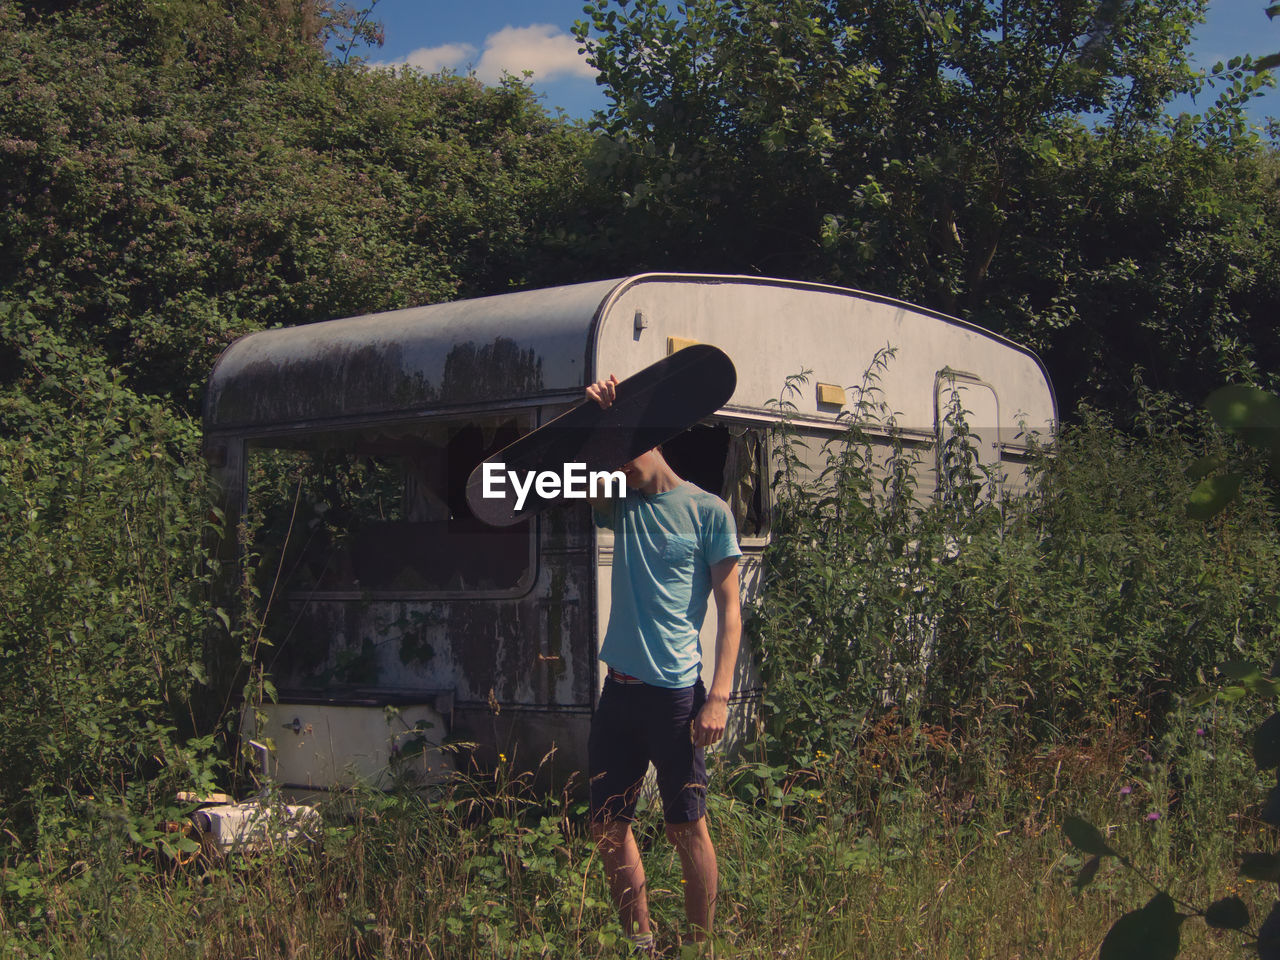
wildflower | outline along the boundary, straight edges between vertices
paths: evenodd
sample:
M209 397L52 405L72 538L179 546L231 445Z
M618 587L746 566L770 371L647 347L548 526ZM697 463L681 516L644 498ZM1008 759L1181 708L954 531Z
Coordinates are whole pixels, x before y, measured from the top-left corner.
M1195 735L1203 738L1206 734L1205 728L1197 728L1195 731Z
M1132 785L1126 785L1120 788L1119 793L1122 796L1126 796L1132 793Z
M505 763L507 759L504 753L499 753L498 757L501 763Z
M1160 819L1160 813L1156 811L1151 811L1146 816L1146 820L1151 823Z

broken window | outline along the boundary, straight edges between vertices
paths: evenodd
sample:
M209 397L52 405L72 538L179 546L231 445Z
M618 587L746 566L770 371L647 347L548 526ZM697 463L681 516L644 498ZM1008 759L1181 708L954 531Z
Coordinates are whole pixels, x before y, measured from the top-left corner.
M759 537L767 534L767 483L763 481L765 457L765 430L740 424L715 423L697 425L662 446L664 455L672 468L679 476L724 499L731 509L740 538Z
M531 429L527 415L508 414L459 420L434 420L295 435L257 440L250 446L247 513L262 589L290 595L364 594L507 594L527 587L533 572L533 535L529 521L503 528L487 526L472 515L465 498L465 483L474 466Z

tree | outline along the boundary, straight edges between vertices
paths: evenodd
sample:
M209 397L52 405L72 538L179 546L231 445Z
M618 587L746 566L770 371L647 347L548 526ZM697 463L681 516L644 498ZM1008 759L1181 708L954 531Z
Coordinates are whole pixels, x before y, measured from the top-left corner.
M577 28L610 98L598 124L603 136L596 156L628 208L627 227L652 265L794 276L864 287L965 316L1045 350L1066 399L1124 396L1136 368L1204 366L1214 374L1255 361L1250 335L1222 334L1218 328L1247 326L1239 300L1274 302L1275 286L1260 279L1273 267L1275 220L1262 214L1275 195L1256 174L1257 145L1229 124L1168 124L1161 110L1173 96L1200 88L1184 50L1206 4L1199 0L1170 3L947 0L847 4L810 0L695 0L673 13L657 0L595 1L590 21ZM1208 274L1230 275L1228 320L1212 320L1202 296L1167 274L1190 259L1199 271L1208 255ZM1128 299L1136 314L1118 317L1109 298L1126 275L1139 279ZM1168 356L1189 339L1213 347L1207 357ZM1197 401L1204 391L1198 381L1184 389ZM1119 321L1121 350L1100 345L1116 336ZM1222 189L1203 170L1227 179Z

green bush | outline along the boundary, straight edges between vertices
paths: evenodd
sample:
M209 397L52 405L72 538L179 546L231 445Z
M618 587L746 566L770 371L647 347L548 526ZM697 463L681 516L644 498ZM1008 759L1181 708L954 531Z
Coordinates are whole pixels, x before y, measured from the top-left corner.
M196 719L195 697L204 679L202 640L209 630L224 628L206 590L214 571L201 541L210 503L195 423L127 389L118 373L78 353L41 326L25 308L0 307L0 344L18 357L26 374L0 387L0 633L0 805L6 830L26 840L43 827L56 843L58 820L91 798L135 793L137 785L155 777L152 789L208 785L207 740L187 742L210 728Z
M942 456L943 488L937 497L917 497L922 463L896 442L886 449L867 433L878 415L869 401L840 438L821 451L822 481L816 490L800 486L795 464L814 455L798 446L806 442L785 424L777 440L779 516L765 562L763 597L752 624L766 685L765 705L772 748L793 763L812 764L817 751L848 756L861 749L890 705L909 730L935 726L950 744L978 742L988 759L1122 724L1140 738L1160 739L1173 694L1189 692L1223 658L1265 656L1265 640L1275 628L1280 545L1270 504L1256 488L1208 526L1187 523L1184 508L1193 485L1184 473L1204 450L1167 417L1151 419L1141 437L1120 432L1103 415L1089 412L1032 460L1025 491L978 466L960 428Z

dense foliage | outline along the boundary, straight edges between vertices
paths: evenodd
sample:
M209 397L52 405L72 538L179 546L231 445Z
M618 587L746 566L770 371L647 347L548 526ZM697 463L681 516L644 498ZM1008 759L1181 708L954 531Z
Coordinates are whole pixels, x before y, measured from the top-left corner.
M1237 893L1239 887L1213 891L1217 898L1203 907L1186 903L1174 885L1151 879L1128 855L1110 844L1104 832L1073 813L1064 818L1063 829L1074 848L1090 858L1082 864L1075 886L1078 891L1093 883L1104 861L1113 859L1156 893L1144 906L1122 915L1110 928L1100 947L1100 960L1122 960L1139 954L1172 958L1180 952L1185 920L1198 916L1213 930L1235 932L1264 960L1280 957L1280 901L1264 902L1256 913ZM1188 473L1199 480L1187 507L1191 521L1211 521L1248 498L1243 484L1252 476L1280 477L1280 397L1255 387L1233 384L1213 392L1205 407L1220 426L1242 442L1232 458L1220 453L1200 459ZM1216 670L1226 683L1203 689L1186 700L1192 712L1210 705L1252 699L1261 722L1250 732L1250 757L1255 768L1253 790L1263 789L1267 772L1280 767L1280 712L1274 711L1280 692L1280 657L1268 667L1259 664L1257 654L1274 654L1275 635L1261 645L1235 644L1240 656L1221 661ZM1273 853L1275 827L1280 827L1280 778L1260 806L1251 806L1249 813L1272 828L1256 842L1257 852L1231 855L1239 863L1239 874L1252 883L1280 881L1280 855ZM1173 760L1187 760L1189 744L1174 744ZM1278 597L1269 595L1266 604L1276 606ZM1280 502L1273 489L1272 503Z
M471 79L368 71L327 58L321 45L326 33L352 27L350 13L313 4L236 5L188 0L181 2L0 4L0 282L0 409L3 626L0 635L0 805L6 841L29 843L42 822L46 841L57 842L57 817L84 808L85 798L123 795L152 778L155 791L202 781L208 768L186 741L199 733L204 748L233 691L206 688L204 641L236 656L237 636L206 590L216 568L203 543L209 508L197 424L189 417L214 358L233 338L256 329L579 278L592 261L582 241L584 131L545 112L519 82L488 88Z
M888 704L964 738L981 736L985 749L1028 749L1067 730L1102 730L1122 705L1142 704L1155 735L1176 694L1187 694L1225 658L1263 655L1277 626L1280 544L1269 502L1260 494L1244 497L1211 528L1188 522L1182 509L1193 486L1184 473L1199 458L1203 443L1159 414L1140 439L1123 435L1094 412L1062 433L1052 455L1031 464L1029 489L1009 488L977 463L961 431L942 457L943 497L916 502L919 457L890 446L888 477L877 481L875 465L887 456L866 431L873 411L865 408L843 437L824 445L783 431L779 448L779 522L766 558L766 587L754 626L762 657L774 743L787 757L853 750ZM798 484L800 462L823 471L818 486Z
M142 793L208 783L209 725L195 722L205 675L201 642L207 631L225 628L207 590L215 572L200 543L210 500L198 454L198 429L156 399L137 396L124 386L120 375L48 333L28 311L1 307L0 334L27 372L0 395L0 563L0 823L8 839L30 842L37 824L44 843L58 844L68 817L96 795Z

